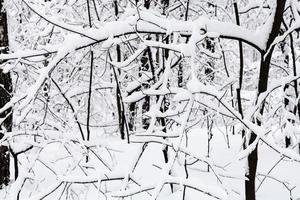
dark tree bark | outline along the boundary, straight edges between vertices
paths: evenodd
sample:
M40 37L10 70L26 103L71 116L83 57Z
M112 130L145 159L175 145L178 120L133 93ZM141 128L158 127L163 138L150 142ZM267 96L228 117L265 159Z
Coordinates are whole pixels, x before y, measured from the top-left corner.
M146 51L144 53L141 59L141 66L139 72L139 76L141 77L144 72L148 72L151 70L152 60L149 46ZM148 112L150 108L150 96L146 96L142 104L142 115L143 113L142 122L142 126L144 129L148 129L150 122L149 118L146 116L144 116L144 113ZM142 90L148 89L149 87L149 83L142 83Z
M274 47L270 47L272 43L279 33L284 11L285 4L286 0L276 0L277 4L275 13L274 20L270 34L266 46L266 50L269 50L268 54L262 52L258 86L258 97L262 93L266 91L268 86L268 79L269 75L270 63ZM258 153L257 145L254 150L249 154L248 159L248 172L245 176L249 179L245 181L246 200L256 200L255 193L256 189L255 188L255 180L257 168ZM252 132L250 136L249 144L253 143L256 139L256 135ZM264 109L264 103L260 109L260 113L262 116ZM257 120L257 124L261 126L261 121Z
M116 83L116 101L118 113L118 117L120 134L122 140L125 140L125 133L127 130L127 141L129 144L129 133L127 129L128 129L126 122L125 109L124 104L122 99L122 95L120 85L118 79L118 75L122 74L121 73L120 69L116 71L113 67L113 72L115 77ZM114 0L114 6L115 16L117 20L119 16L118 0ZM117 62L121 62L121 47L120 45L116 45L117 61Z
M147 10L148 9L150 8L151 0L144 0L144 6Z
M289 86L290 88L289 84L286 84L284 88L285 96L284 101L284 105L286 112L290 112L295 115L296 113L296 108L293 104L289 99L290 98L294 98L288 93ZM287 135L285 137L285 143L287 149L291 144L291 137ZM296 122L292 119L289 118L291 117L288 117L287 122L288 123L294 124ZM287 98L288 96L289 98Z
M6 146L0 146L0 187L1 189L4 185L8 185L9 181L10 174L9 169L10 158L9 157L9 148ZM0 108L10 101L11 97L12 87L12 82L11 78L10 73L3 73L2 69L0 69ZM8 49L8 43L7 20L7 16L5 12L3 10L3 0L0 0L0 11L2 11L0 14L0 46L1 48L0 53L7 53ZM2 113L0 113L0 117L1 119L5 119L1 124L0 128L1 132L0 135L0 139L4 136L5 132L7 132L11 131L12 127L12 118L11 109L9 109ZM1 64L5 61L0 61Z
M136 104L137 103L130 103L129 106L129 124L128 122L129 131L132 133L134 130L135 120Z
M244 63L243 48L242 41L238 41L239 45L239 53L240 63L239 80L239 85L236 91L237 91L237 96L238 110L242 117L243 118L242 102L241 99L241 93L243 81L244 67ZM238 8L237 2L234 2L234 7L236 20L236 24L239 25L240 25L240 22ZM244 137L244 132L243 130L242 136Z
M118 114L119 126L121 138L123 141L125 138L125 112L122 100L121 90L120 87L117 77L117 73L113 68L117 85L116 90L116 96L117 104ZM121 62L121 50L120 45L117 45L116 49L117 53L117 61L120 62ZM119 74L122 72L118 71L118 75Z

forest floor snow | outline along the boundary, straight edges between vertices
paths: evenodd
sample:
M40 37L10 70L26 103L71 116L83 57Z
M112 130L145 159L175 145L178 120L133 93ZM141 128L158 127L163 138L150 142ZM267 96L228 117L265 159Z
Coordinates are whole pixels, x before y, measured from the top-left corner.
M257 188L257 200L290 200L292 195L293 200L300 199L300 163L283 158L280 155L266 145L259 143L257 178L256 186ZM230 200L240 200L244 199L244 176L246 169L246 159L239 160L238 156L241 149L241 136L229 134L227 139L224 128L212 130L213 136L210 142L210 151L209 156L212 162L217 166L223 166L222 177L224 186L232 189L233 195ZM39 181L27 181L20 194L20 200L33 199L44 190L57 182L57 177L51 170L58 174L66 174L73 164L75 170L74 159L68 159L68 155L60 142L49 145L40 154L39 159L43 162L36 162L34 168L35 176ZM138 178L139 185L157 185L162 175L161 169L164 165L164 159L162 151L162 145L155 143L149 143L138 164L134 172L134 176ZM128 172L132 163L131 161L137 157L136 153L141 145L134 143L128 144L124 141L120 141L119 137L115 136L98 137L97 139L102 143L106 143L108 147L114 149L113 153L110 155L103 150L103 155L102 159L107 163L113 163L108 167L124 172ZM67 188L62 186L50 195L43 198L48 200L65 199L67 194L70 199L85 199L89 200L100 199L106 199L91 183L84 186L81 184L73 184L68 187L69 192L62 195L62 191ZM199 128L195 128L188 133L188 144L187 149L192 153L206 157L208 152L208 138L206 129ZM204 163L197 162L188 166L188 177L207 185L218 186L222 186L210 168L208 173L208 166ZM182 186L173 186L177 192L171 193L170 185L166 184L160 194L158 199L171 200L182 199ZM186 189L186 200L198 199L205 200L215 199L208 195L192 189ZM116 191L120 190L122 185L122 181L113 181L111 182L101 183L101 190ZM183 167L176 162L171 175L183 177L184 179L186 175ZM134 195L131 199L143 200L150 199L151 189L148 193L144 192ZM10 198L11 186L6 187L8 188L2 190L0 198L4 200ZM97 173L103 173L104 167L97 167L90 176L97 176ZM89 166L103 166L99 161L88 163ZM70 174L79 175L85 175L77 169ZM180 154L178 159L180 163L184 162L184 155ZM21 161L29 158L24 155L20 160ZM80 153L72 157L78 156L78 162L80 162ZM69 196L72 191L75 195L73 197ZM130 187L138 187L134 184L130 184ZM262 184L259 183L266 177ZM51 166L47 168L44 164ZM291 193L287 190L291 188ZM107 198L110 199L119 199L117 198ZM11 185L14 187L15 183Z

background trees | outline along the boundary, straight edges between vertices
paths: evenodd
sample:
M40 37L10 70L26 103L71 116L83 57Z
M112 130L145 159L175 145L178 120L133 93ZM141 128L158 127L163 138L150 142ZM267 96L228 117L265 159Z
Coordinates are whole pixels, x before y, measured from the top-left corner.
M6 9L10 17L10 52L0 54L3 70L12 74L13 96L1 109L1 113L14 113L14 128L5 133L0 142L10 148L14 158L16 180L7 188L7 195L2 198L21 199L69 199L120 198L155 199L165 198L176 199L200 198L211 199L255 199L256 194L269 196L268 184L284 185L284 189L278 190L280 198L298 198L298 181L292 178L289 182L281 179L280 174L289 173L284 168L298 170L300 158L298 150L299 138L298 88L297 84L298 1L257 1L253 2L217 1L104 1L93 0L61 1L17 0L6 3ZM278 169L280 173L273 175L274 169Z

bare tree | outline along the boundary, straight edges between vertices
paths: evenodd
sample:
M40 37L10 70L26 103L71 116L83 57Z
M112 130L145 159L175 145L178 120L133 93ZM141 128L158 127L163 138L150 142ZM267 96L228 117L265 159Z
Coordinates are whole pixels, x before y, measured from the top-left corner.
M283 16L285 5L285 0L276 0L276 6L273 23L272 24L272 28L267 41L266 47L266 51L262 52L261 57L260 71L258 83L258 97L268 89L268 82L269 78L270 64L274 47L272 44L276 37L278 36L283 18ZM246 177L249 179L245 181L246 200L255 200L256 198L255 196L256 192L255 183L258 157L257 144L255 148L249 155L248 158L248 171ZM256 140L257 134L251 133L249 141L249 144L251 144ZM264 109L264 102L260 109L260 114L263 115ZM259 120L256 121L259 126L263 123Z
M10 172L9 169L10 159L8 146L1 145L0 148L0 186L1 188L9 183ZM12 82L11 78L10 73L4 73L2 69L0 69L0 107L2 107L11 100ZM7 20L7 16L5 10L3 9L4 1L2 0L0 2L0 43L1 53L8 53L8 39ZM12 110L8 109L0 114L1 124L0 131L1 129L0 138L2 138L6 132L10 132L12 129ZM5 61L1 61L2 63Z

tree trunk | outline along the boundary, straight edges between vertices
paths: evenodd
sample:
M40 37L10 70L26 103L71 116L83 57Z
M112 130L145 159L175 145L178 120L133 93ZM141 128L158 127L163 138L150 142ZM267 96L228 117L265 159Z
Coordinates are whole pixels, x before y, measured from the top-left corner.
M139 70L139 77L142 77L143 73L151 71L151 67L153 64L152 56L150 48L148 47L146 51L144 52L142 57L141 60L141 66ZM150 107L150 96L147 95L144 99L143 103L142 104L142 115L143 113L142 120L142 126L144 130L148 129L150 122L149 118L146 116L144 116L144 113L146 113L149 111ZM148 82L146 83L142 83L142 87L141 90L144 90L149 88L149 84Z
M7 146L0 146L0 190L4 185L8 185L9 181L10 174L9 169L10 158L9 157L9 150ZM12 83L10 73L3 73L2 69L0 69L0 108L10 101L11 97L12 87ZM0 49L1 47L0 53L6 53L8 50L8 43L7 22L7 18L6 14L3 10L3 0L0 0L0 10L3 11L0 15ZM0 128L1 132L0 135L0 139L4 136L5 132L7 132L11 131L12 127L12 118L11 109L9 109L4 112L0 114L0 118L5 118L5 119L1 124ZM0 61L1 64L5 61Z
M262 52L261 61L259 78L258 87L258 97L262 93L266 91L268 86L268 81L270 65L272 54L274 47L271 47L272 43L277 36L279 32L281 23L283 18L283 14L285 5L285 0L276 0L277 4L275 13L274 20L270 34L267 42L266 49L267 51L271 46L268 54ZM255 200L255 194L256 190L255 185L255 181L257 166L258 156L257 145L254 150L249 154L248 159L248 172L245 176L249 179L245 181L245 188L246 200ZM256 139L256 135L252 132L250 137L249 144L251 144ZM264 103L259 111L262 116L264 109ZM261 125L261 121L258 120L256 124Z

